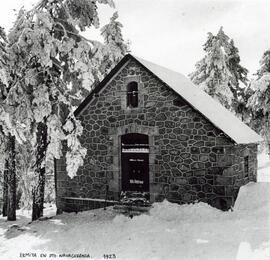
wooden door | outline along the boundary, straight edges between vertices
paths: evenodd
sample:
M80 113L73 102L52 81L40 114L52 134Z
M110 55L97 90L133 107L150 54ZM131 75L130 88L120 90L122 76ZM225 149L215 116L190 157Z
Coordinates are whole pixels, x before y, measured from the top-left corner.
M121 158L122 180L122 191L128 191L149 192L149 144L147 135L133 133L131 134L126 134L121 137Z

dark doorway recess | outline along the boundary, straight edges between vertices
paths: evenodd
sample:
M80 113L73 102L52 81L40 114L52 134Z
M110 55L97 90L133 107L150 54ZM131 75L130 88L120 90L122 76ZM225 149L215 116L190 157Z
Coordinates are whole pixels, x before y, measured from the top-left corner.
M122 180L122 191L128 191L149 192L149 140L148 135L141 134L135 133L125 134L125 135L121 136L121 158Z

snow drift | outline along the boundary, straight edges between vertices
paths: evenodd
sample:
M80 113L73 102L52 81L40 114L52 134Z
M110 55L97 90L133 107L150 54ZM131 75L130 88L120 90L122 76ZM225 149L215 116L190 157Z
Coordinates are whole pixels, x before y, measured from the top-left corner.
M264 260L269 259L270 237L269 217L270 201L270 183L251 183L241 188L233 211L223 212L204 203L181 205L171 203L165 200L161 203L155 203L149 213L131 218L114 212L112 208L96 210L78 213L67 213L47 219L26 224L31 220L24 214L20 214L19 219L13 227L2 218L0 222L0 250L1 260L12 259L20 259L20 252L32 252L37 254L37 258L42 253L59 255L64 253L89 254L94 259L104 259L104 254L114 254L117 259L203 259L208 260L215 259L234 259L241 260L254 259Z

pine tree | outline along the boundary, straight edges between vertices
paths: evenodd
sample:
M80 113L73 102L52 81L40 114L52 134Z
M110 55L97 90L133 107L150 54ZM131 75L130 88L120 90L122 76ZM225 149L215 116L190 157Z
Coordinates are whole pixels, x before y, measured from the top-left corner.
M0 124L2 140L1 145L0 143L1 148L0 150L2 154L1 155L4 159L4 165L3 188L3 216L7 216L7 220L13 221L16 220L16 180L15 157L15 139L10 128L8 131L7 125L3 122L7 119L3 112L4 108L7 108L4 103L5 103L9 92L7 70L7 65L9 61L7 51L6 49L7 45L7 38L4 29L0 26ZM10 111L14 110L9 107Z
M261 68L257 71L257 74L258 78L264 76L262 75L266 74L270 72L270 49L266 51L265 51L260 61Z
M89 90L94 78L92 72L92 64L90 58L91 46L88 40L78 33L89 27L99 25L97 13L97 2L113 5L110 0L99 0L95 1L82 0L78 1L72 0L52 1L42 0L30 11L21 10L15 23L8 36L8 42L9 70L8 75L11 80L5 84L8 94L0 111L6 128L16 137L17 142L21 145L30 140L36 155L33 186L33 211L32 220L42 216L44 195L44 181L46 157L59 159L62 154L62 142L67 142L67 172L71 178L75 175L78 168L83 162L86 151L81 145L78 138L82 133L82 127L79 121L73 115L72 99L80 98L80 90L78 86ZM62 111L64 107L67 112L64 118Z
M233 94L233 99L232 110L236 112L237 115L241 115L242 119L246 113L248 113L246 106L246 103L249 95L249 91L247 89L248 83L247 73L248 75L248 70L242 66L240 64L240 59L239 52L238 48L235 47L234 43L235 42L231 39L228 46L227 57L227 65L229 70L231 74L231 79L230 88ZM242 83L242 87L241 85L240 83Z
M251 116L250 125L265 138L268 145L268 150L270 150L270 127L269 123L270 117L270 62L270 50L264 51L264 53L260 62L261 67L257 72L257 78L251 82L250 87L252 93L249 98L247 105L251 112Z
M104 43L110 48L115 62L119 61L123 55L125 55L128 50L128 45L124 42L122 34L122 29L120 29L124 26L118 21L117 22L118 17L119 17L117 12L115 12L111 18L109 24L106 25L102 27L101 32L102 35L104 39Z
M240 58L238 49L235 47L234 43L224 32L222 26L216 36L211 33L208 33L208 37L203 49L206 53L205 57L195 65L196 69L194 72L189 75L193 82L226 107L234 111L238 111L241 107L241 104L243 100L243 89L239 86L241 81L246 87L247 83L247 75L248 71L240 65Z
M101 34L104 40L104 44L97 41L93 41L92 43L94 47L93 50L92 59L95 66L97 68L95 72L95 81L98 82L106 76L110 71L123 57L129 50L129 45L124 40L122 34L122 29L123 25L117 20L119 16L116 11L111 18L109 23L101 28Z

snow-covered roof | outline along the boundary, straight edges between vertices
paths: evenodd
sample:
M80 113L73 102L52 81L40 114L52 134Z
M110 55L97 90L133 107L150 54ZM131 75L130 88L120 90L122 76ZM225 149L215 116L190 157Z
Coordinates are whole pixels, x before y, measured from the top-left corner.
M263 141L262 137L259 135L244 123L228 110L202 90L197 86L196 86L187 78L184 75L153 63L137 57L133 57L141 64L154 74L161 80L175 91L191 105L202 114L218 128L222 131L238 144L255 143Z

